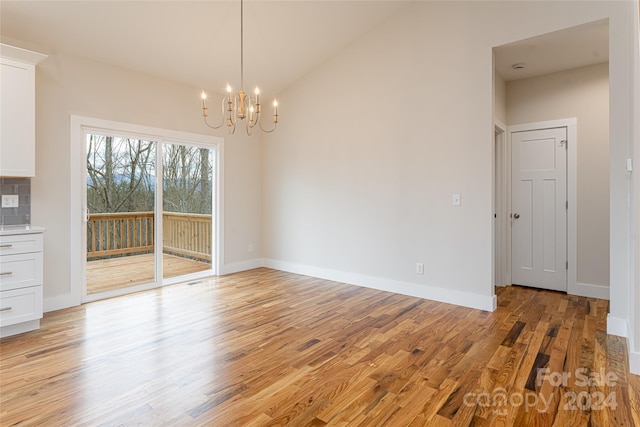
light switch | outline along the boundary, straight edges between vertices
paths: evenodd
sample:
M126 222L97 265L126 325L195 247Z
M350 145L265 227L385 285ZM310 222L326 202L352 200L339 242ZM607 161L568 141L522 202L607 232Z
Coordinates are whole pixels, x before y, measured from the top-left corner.
M2 195L1 207L4 208L14 208L19 207L19 196L17 195Z
M453 194L453 196L452 201L454 206L460 206L461 204L461 198L460 194Z

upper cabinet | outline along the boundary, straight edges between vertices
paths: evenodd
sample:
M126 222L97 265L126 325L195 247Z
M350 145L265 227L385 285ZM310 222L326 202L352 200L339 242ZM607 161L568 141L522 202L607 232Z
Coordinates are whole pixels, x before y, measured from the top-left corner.
M35 65L46 57L46 55L7 45L0 43L0 176L9 177L35 177Z

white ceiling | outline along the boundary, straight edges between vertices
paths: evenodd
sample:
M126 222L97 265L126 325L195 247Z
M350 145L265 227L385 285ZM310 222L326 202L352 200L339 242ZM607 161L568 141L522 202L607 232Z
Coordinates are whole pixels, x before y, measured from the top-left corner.
M537 76L599 63L608 62L609 56L609 29L608 20L601 20L539 36L494 48L495 70L507 81ZM527 67L516 71L511 67L517 63L524 63Z
M223 92L227 82L236 87L240 79L240 1L13 1L1 0L0 5L0 32L5 43L18 40L27 48L37 46L44 53L62 52L136 70L168 79ZM402 0L382 1L278 1L252 0L244 4L245 39L245 88L258 84L266 95L277 93L328 59L339 50L396 12L408 2Z
M37 50L50 54L58 52L91 59L191 85L222 92L227 82L237 88L240 78L240 1L166 1L160 0L130 1L19 1L1 0L0 5L0 33L3 42ZM409 2L404 0L344 1L313 0L293 1L247 0L245 4L245 88L259 85L266 96L275 95L330 58L341 49L396 13ZM600 62L608 61L608 22L602 21L495 48L496 69L507 81ZM514 62L525 62L528 67L517 74L510 68Z

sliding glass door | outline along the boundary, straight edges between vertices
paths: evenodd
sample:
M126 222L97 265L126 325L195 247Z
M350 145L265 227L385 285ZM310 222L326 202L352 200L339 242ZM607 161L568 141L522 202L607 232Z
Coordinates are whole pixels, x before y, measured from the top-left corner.
M156 281L154 229L155 219L155 179L157 142L93 133L86 135L87 171L86 191L87 221L86 235L87 271L86 291L87 295L117 290Z
M86 132L85 136L86 150L86 289L83 300L90 300L122 294L213 273L214 245L214 223L213 219L215 194L214 169L216 151L212 148L179 143L112 135L107 132Z
M163 279L172 278L211 269L213 250L213 223L212 219L213 205L213 169L215 152L211 149L179 144L163 144L162 201L163 199L162 229Z

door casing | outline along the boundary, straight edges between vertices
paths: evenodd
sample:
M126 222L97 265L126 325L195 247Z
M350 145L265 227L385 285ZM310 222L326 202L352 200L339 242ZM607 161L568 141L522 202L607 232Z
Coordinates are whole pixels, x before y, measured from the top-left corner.
M507 159L505 152L508 141L507 126L497 119L494 124L494 203L493 210L494 216L494 267L493 282L495 286L506 286L510 284L510 259L506 255L511 253L510 229L508 220L509 212L509 200L506 196L511 194L509 177L510 175L510 163Z

